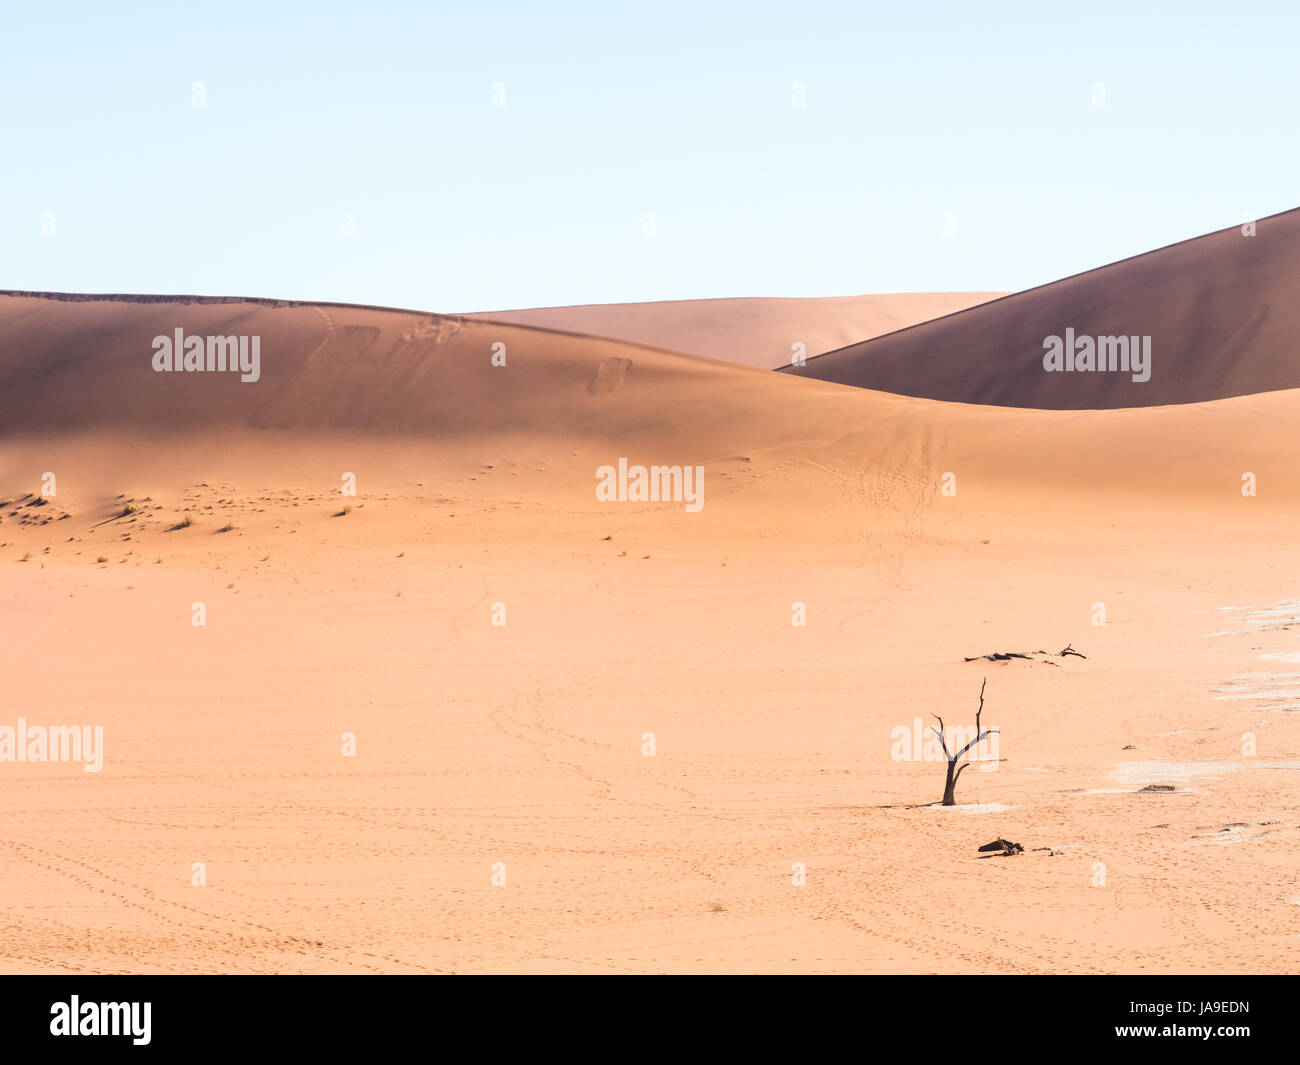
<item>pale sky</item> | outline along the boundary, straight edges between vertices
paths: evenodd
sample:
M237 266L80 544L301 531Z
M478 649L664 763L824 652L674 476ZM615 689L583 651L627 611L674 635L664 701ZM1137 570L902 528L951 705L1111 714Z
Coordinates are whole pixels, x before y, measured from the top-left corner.
M734 296L819 296L931 290L1017 290L1299 204L1298 7L1295 3L709 3L462 3L7 2L0 6L0 287L35 290L245 295L368 303L450 312L561 304Z

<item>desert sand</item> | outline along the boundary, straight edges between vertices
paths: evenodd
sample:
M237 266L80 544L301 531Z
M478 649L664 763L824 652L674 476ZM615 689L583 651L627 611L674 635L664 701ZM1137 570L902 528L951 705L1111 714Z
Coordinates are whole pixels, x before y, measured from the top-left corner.
M1013 409L1073 405L1003 359L970 359L944 398L920 398L772 372L631 342L479 318L273 301L0 295L0 385L6 398L0 452L0 612L11 649L0 723L103 725L103 769L53 762L1 762L0 877L6 896L0 970L66 972L1281 972L1292 968L1300 929L1296 788L1300 749L1295 532L1300 496L1300 380L1278 350L1254 347L1286 310L1276 303L1217 378L1171 339L1156 349L1155 405L1093 410ZM987 676L983 723L999 729L999 761L963 773L954 807L942 808L943 764L897 757L898 737L937 714L968 727ZM260 381L225 373L154 373L151 338L184 333L261 336ZM595 471L618 462L702 465L705 504L597 501ZM1249 301L1204 297L1199 336L1236 336ZM910 338L1012 306L1011 298L896 335ZM991 858L976 849L999 836L1024 844L1025 854ZM1041 651L1049 660L963 661L993 651ZM1133 281L1122 273L1106 299L1127 300Z

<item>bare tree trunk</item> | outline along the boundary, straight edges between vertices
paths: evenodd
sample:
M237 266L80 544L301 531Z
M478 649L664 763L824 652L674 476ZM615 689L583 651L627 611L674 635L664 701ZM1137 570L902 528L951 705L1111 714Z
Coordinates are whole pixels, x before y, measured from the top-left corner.
M955 760L950 760L947 764L947 774L942 806L951 806L956 805L955 800L955 794L956 778L955 769L957 764Z

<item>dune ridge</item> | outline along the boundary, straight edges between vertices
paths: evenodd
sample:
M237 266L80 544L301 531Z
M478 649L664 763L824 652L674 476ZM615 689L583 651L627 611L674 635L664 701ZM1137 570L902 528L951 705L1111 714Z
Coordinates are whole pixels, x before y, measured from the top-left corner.
M750 297L551 307L471 313L465 317L565 329L714 358L763 369L773 369L789 365L797 351L807 357L993 299L1001 293L961 292L957 293L906 293L814 298L776 298Z

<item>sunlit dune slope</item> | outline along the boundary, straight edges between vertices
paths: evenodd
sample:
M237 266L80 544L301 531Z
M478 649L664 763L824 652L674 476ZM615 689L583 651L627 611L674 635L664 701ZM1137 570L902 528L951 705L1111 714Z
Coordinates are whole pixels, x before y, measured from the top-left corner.
M821 298L729 298L534 308L473 314L469 317L582 332L704 356L768 370L790 365L796 353L812 356L997 298L1001 293L967 293L903 293Z

